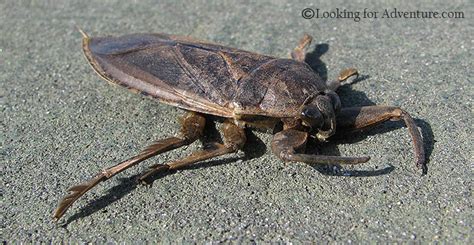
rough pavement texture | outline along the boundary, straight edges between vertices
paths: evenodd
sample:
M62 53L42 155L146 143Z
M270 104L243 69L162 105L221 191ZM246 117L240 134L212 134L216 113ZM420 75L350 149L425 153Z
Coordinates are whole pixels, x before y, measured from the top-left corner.
M77 241L88 242L123 241L244 241L396 241L472 243L472 169L473 165L472 136L473 4L468 1L456 1L449 3L410 3L355 1L334 3L269 1L235 3L235 1L77 1L0 1L1 151L1 215L2 241ZM115 35L137 32L159 32L185 35L274 56L286 57L305 31L315 37L313 64L322 75L332 79L344 68L355 67L366 77L363 81L342 88L340 94L345 106L374 104L396 105L406 109L416 118L424 134L429 160L429 173L423 177L415 167L410 139L403 124L393 121L364 134L358 134L317 147L322 154L372 156L371 162L356 167L314 166L298 163L286 165L270 152L271 134L255 132L244 152L207 162L157 178L152 188L136 186L133 177L146 169L147 165L178 158L200 147L199 143L163 155L119 175L89 192L72 207L57 225L51 221L52 212L68 187L85 180L101 170L138 152L153 140L173 135L179 129L175 118L181 114L180 110L109 85L95 74L84 59L80 49L81 37L75 25L80 26L92 36ZM406 10L464 11L465 19L363 19L357 23L351 19L303 19L300 11L307 7L333 10L338 7L353 11L394 9Z

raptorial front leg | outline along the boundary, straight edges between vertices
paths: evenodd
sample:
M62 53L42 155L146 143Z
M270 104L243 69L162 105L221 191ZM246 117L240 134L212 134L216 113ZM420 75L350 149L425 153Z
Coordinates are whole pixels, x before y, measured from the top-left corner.
M285 161L291 161L302 162L312 164L357 164L366 162L371 159L368 157L350 157L332 156L320 155L297 153L300 152L304 152L308 136L308 133L292 129L286 129L274 135L272 142L272 151L280 158Z
M311 44L313 37L307 34L304 34L304 35L300 40L297 46L291 53L292 60L293 59L302 62L304 62L306 57L306 53L305 49Z
M356 77L354 78L357 79L359 75L358 71L354 68L349 68L341 71L337 79L336 80L328 81L326 83L327 86L330 90L335 91L341 86L342 86L345 81L352 77Z
M416 163L416 166L426 172L425 157L425 153L421 134L412 117L405 111L398 107L390 106L367 106L361 107L343 108L338 114L336 118L337 132L352 131L360 130L372 127L388 120L397 121L403 119L408 129L412 139Z
M202 135L205 125L205 119L203 115L193 112L188 112L181 120L181 131L178 136L156 141L156 142L149 146L139 154L125 161L104 170L91 179L78 185L72 187L68 189L70 193L63 198L54 212L53 218L57 220L62 217L67 210L75 201L89 190L101 182L106 180L119 173L151 157L155 156L161 153L175 149L184 145L190 144L196 140Z
M198 151L185 158L178 160L165 164L158 164L151 166L149 171L145 172L139 179L142 183L149 185L151 182L150 177L158 173L163 172L169 170L178 169L195 163L201 161L213 158L219 156L235 152L243 148L246 141L244 129L236 125L233 122L227 121L223 123L221 130L223 135L224 144L214 143L214 148Z

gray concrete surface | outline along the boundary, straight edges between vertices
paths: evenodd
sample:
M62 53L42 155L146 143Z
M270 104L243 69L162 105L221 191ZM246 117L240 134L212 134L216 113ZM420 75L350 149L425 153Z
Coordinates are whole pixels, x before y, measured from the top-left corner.
M156 1L0 1L0 59L2 148L1 211L2 241L56 241L99 242L111 241L214 242L272 242L337 241L346 243L368 241L473 243L472 178L473 174L472 133L473 3L468 1L409 3L359 1L335 2L301 1L293 3L280 0L255 3L248 1ZM81 37L75 25L80 26L92 36L115 35L137 32L159 32L185 35L285 58L305 31L314 36L321 58L314 60L320 73L333 79L343 67L357 67L367 79L340 90L344 105L366 105L371 103L402 106L415 117L424 133L429 157L428 174L422 177L415 168L408 131L399 123L388 123L366 134L359 134L318 147L323 154L371 155L371 162L355 167L321 167L302 164L285 164L272 155L268 147L272 135L256 131L244 153L235 154L160 177L150 189L134 185L133 177L145 170L148 164L175 159L201 146L196 144L163 155L127 171L100 185L78 201L57 225L51 221L52 212L68 187L87 179L102 169L135 154L153 140L172 135L179 130L175 118L182 113L177 109L108 85L93 72L82 56L80 45ZM302 19L301 10L308 7L332 10L338 7L353 11L393 9L407 10L464 11L465 19L362 19L359 23L349 19Z

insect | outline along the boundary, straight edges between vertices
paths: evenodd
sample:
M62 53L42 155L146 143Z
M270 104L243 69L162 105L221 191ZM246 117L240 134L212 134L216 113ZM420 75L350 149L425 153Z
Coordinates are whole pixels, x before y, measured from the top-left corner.
M425 168L425 155L421 135L413 119L406 111L394 106L372 106L341 108L341 103L336 91L345 81L358 75L357 70L351 68L342 71L339 77L332 81L323 81L305 61L305 50L311 43L312 37L305 34L291 53L291 59L284 59L254 53L197 40L187 37L162 34L135 34L116 37L92 38L82 31L83 38L82 45L85 56L93 68L102 78L111 83L120 85L134 91L154 98L164 103L184 109L186 113L180 122L182 128L177 136L156 141L139 154L123 162L104 170L89 180L70 188L68 194L60 202L52 217L57 220L62 217L68 208L81 196L99 183L151 157L192 143L202 136L208 115L223 119L221 130L224 143L214 143L213 147L195 152L190 155L169 163L152 165L138 180L147 184L151 176L159 172L178 169L200 161L235 152L242 148L246 142L245 127L260 127L273 128L279 124L281 129L274 134L271 146L273 153L286 162L302 162L310 164L360 164L368 161L370 157L351 157L305 154L305 147L308 140L313 139L322 144L336 133L365 129L389 120L403 120L412 138L417 168Z

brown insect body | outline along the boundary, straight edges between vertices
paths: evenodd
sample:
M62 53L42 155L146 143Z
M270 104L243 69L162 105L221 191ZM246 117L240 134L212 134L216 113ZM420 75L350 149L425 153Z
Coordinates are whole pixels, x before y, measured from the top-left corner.
M63 198L54 214L54 219L59 219L78 198L97 184L155 155L193 143L203 135L207 114L214 115L225 119L221 129L223 136L223 143L215 143L214 147L196 152L186 157L169 163L152 165L149 171L139 177L139 181L149 184L149 178L156 173L184 167L197 162L238 151L244 146L246 139L244 125L273 127L277 122L283 123L283 129L274 135L271 147L273 152L284 161L297 161L312 164L358 164L368 161L370 157L349 157L316 155L303 153L310 134L323 143L337 131L348 132L368 128L388 120L404 120L412 138L417 166L425 171L425 158L421 135L414 121L408 113L397 107L389 106L374 106L342 108L336 90L347 78L358 75L355 69L344 70L336 81L325 82L305 62L305 49L310 45L312 38L306 34L291 53L292 59L282 59L200 41L187 37L162 34L135 34L118 37L89 38L83 31L83 49L86 57L97 73L106 80L188 111L181 121L182 128L179 135L157 141L137 155L112 167L106 169L90 180L70 188L70 194Z
M325 83L311 68L308 64L290 59L282 59L218 45L201 42L184 37L161 34L133 34L128 36L85 39L84 48L85 54L97 72L109 81L154 97L165 103L182 108L187 110L229 118L236 118L254 115L282 118L299 116L299 110L305 99L309 96L327 90Z

